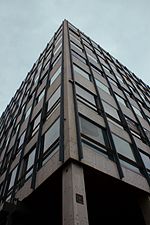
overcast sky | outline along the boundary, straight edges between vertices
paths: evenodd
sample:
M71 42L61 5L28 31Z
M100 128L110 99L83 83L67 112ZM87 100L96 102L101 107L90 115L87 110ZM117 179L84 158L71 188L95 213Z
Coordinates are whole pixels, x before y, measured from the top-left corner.
M150 85L150 0L75 0L73 1L65 0L0 0L0 115L3 112L23 80L42 51L61 23L64 18L68 20L99 44L133 72L147 84Z

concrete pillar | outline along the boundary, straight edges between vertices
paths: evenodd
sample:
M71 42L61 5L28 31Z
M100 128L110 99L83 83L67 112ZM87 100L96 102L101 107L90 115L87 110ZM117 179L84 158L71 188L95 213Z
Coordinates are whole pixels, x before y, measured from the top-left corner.
M141 197L140 197L139 201L139 205L141 209L145 223L145 225L150 225L150 196L143 196Z
M63 225L88 225L88 218L87 207L85 189L84 179L83 168L77 164L71 163L63 170L62 184L63 206Z

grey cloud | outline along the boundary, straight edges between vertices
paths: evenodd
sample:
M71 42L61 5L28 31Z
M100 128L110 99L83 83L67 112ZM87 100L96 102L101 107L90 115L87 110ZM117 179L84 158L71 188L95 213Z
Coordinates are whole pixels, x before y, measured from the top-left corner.
M150 36L150 28L149 24L150 16L149 12L150 4L150 0L128 0L124 1L116 0L103 0L83 1L55 0L51 1L47 0L40 1L34 0L27 1L19 0L1 0L0 5L0 25L1 29L0 42L0 114L1 114L35 61L64 18L68 19L71 22L98 43L105 49L118 59L141 78L145 83L150 84L149 68L150 48L149 44Z

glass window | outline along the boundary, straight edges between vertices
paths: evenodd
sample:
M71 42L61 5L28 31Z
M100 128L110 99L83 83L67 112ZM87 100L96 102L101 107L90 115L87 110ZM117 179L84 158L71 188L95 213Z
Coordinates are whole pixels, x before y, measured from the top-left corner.
M82 142L82 147L86 149L90 149L91 150L96 151L105 156L107 156L107 150L103 147L99 146L94 143L93 143L88 140L88 141L83 139Z
M89 74L77 66L75 65L73 65L74 70L75 74L76 75L80 74L80 75L89 80L90 80Z
M41 112L33 121L32 134L32 136L38 131L41 118Z
M123 83L123 79L119 76L116 75L119 81Z
M107 120L112 123L118 127L122 129L124 129L123 126L118 123L120 121L115 122L112 118L107 117Z
M121 97L115 93L115 95L118 101L119 102L126 106L127 106L126 103L126 101Z
M74 47L80 51L81 52L82 52L82 48L81 48L77 45L75 43L71 42L71 48L73 46Z
M150 131L148 131L148 130L144 128L144 130L146 134L146 135L150 141Z
M36 149L32 150L32 152L27 156L26 163L26 172L25 179L26 179L32 174L33 170L33 166L35 158Z
M56 54L62 46L62 43L60 43L58 47L57 45L56 48L54 51L54 55L56 55Z
M118 120L120 121L120 120L117 110L113 107L107 103L103 101L101 102L103 102L103 106L106 113Z
M37 99L37 103L43 98L45 93L45 89L38 95Z
M114 142L117 152L126 157L127 158L131 159L131 160L135 161L135 160L130 144L126 141L117 136L113 134L112 134Z
M137 133L140 133L138 128L138 124L136 122L125 116L126 121L130 129Z
M72 55L77 58L77 59L81 61L85 64L86 64L86 60L80 55L73 50L72 51Z
M38 81L39 75L35 77L34 82L35 83Z
M18 166L11 172L9 185L8 191L9 190L13 187L15 180Z
M93 56L87 53L88 58L93 60L93 61L97 63L97 59Z
M73 41L74 39L75 44L77 42L80 46L80 41L77 36L76 36L71 32L70 31L70 36Z
M44 135L44 145L43 152L45 152L56 140L57 138L58 140L59 135L60 123L60 119L57 119L52 126L48 129Z
M61 52L53 62L52 66L54 67L59 61L61 58Z
M147 155L141 152L140 153L140 154L144 163L146 168L150 170L150 156Z
M95 79L96 83L98 87L99 88L106 92L106 93L110 94L109 88L101 82L99 80Z
M58 100L60 97L60 85L59 87L53 94L48 101L48 105L47 110L48 112L51 108L52 110L52 108Z
M133 171L137 173L140 173L139 169L136 167L125 161L120 159L120 162L122 166L127 168L128 169Z
M57 39L55 41L55 46L61 41L62 42L61 38L62 40L62 36L61 33L58 37L57 35Z
M91 107L94 106L95 109L96 105L94 95L84 89L77 85L76 86L76 94L77 94L79 99L83 102Z
M94 124L88 120L80 116L79 119L80 117L80 123L81 133L93 139L98 142L99 142L104 145L105 145L104 137L103 132L103 130L98 126Z
M24 131L21 135L19 139L18 149L24 142L25 136L26 131Z
M96 67L92 65L91 66L93 73L98 75L103 76L102 70L101 72L97 67Z
M116 87L117 85L116 81L115 81L109 77L108 78L109 82L115 85Z
M133 108L135 113L140 116L143 117L140 110L134 106L132 104L132 108Z
M30 115L31 109L31 105L26 112L25 115L25 119Z
M51 86L52 84L60 74L61 72L61 67L59 67L59 68L54 74L51 78L50 81Z
M45 154L43 158L42 166L47 163L52 156L50 153L52 152L48 152L48 155L46 152L46 156ZM55 152L59 150L59 146L58 146L52 151Z

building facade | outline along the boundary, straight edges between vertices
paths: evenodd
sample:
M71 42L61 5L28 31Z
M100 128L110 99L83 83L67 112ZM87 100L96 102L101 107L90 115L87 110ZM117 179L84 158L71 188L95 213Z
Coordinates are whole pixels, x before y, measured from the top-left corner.
M0 121L0 210L0 225L33 224L77 225L119 224L150 225L150 201L149 197L150 191L150 88L117 60L82 32L64 19L62 24L39 57L2 115Z

